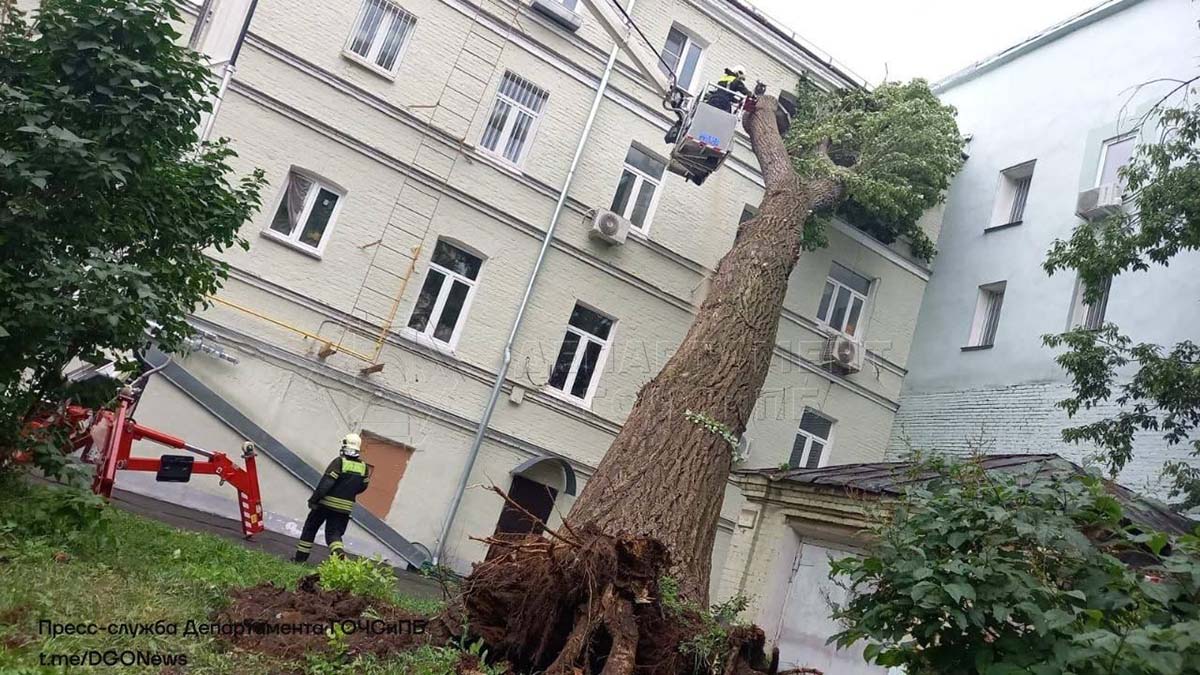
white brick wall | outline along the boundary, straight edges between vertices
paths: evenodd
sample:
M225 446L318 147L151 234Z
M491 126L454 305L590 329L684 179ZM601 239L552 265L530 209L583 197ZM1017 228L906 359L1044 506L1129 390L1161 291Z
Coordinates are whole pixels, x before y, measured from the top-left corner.
M895 420L888 452L890 459L898 459L909 449L964 455L979 449L992 454L1055 453L1078 463L1087 463L1095 450L1085 445L1069 444L1062 440L1061 430L1110 416L1119 410L1114 404L1086 411L1071 419L1055 404L1071 395L1070 387L1063 383L1042 383L926 393L906 392ZM1139 433L1136 438L1134 458L1118 478L1122 484L1154 496L1165 497L1164 487L1158 477L1164 461L1185 459L1189 454L1183 446L1168 447L1159 434Z

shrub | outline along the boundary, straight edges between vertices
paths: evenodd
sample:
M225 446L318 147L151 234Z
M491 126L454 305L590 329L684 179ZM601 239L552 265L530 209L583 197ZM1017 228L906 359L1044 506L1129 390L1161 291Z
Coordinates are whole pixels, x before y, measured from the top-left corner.
M357 595L391 602L395 601L395 579L393 569L379 558L366 558L348 559L334 556L327 559L317 569L322 589L332 591L344 591Z

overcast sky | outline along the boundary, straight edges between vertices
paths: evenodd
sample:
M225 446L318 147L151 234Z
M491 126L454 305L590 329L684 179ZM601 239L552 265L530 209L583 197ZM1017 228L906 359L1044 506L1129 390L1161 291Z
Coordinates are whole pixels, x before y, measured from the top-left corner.
M877 83L884 78L904 80L919 76L935 81L989 55L1002 50L1045 28L1098 4L1101 0L1004 0L1000 2L975 0L750 0L754 5L791 28L803 37L870 82Z

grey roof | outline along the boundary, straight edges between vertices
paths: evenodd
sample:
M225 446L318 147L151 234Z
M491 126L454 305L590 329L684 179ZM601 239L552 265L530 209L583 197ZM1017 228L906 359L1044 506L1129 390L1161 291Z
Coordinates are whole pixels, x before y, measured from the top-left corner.
M932 471L914 471L913 461L900 461L839 465L814 469L798 468L784 470L773 468L735 470L740 475L761 475L772 481L788 481L794 483L884 495L901 495L907 487L925 483L937 475ZM1107 490L1123 505L1126 517L1137 525L1175 534L1190 533L1198 523L1171 510L1162 503L1144 497L1112 481L1106 481ZM1081 467L1055 454L1000 454L984 456L980 461L987 471L1021 472L1041 477L1057 474L1085 474Z

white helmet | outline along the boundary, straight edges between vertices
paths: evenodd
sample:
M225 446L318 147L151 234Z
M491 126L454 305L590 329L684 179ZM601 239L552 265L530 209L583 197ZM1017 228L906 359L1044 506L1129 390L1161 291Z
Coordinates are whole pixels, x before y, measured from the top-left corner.
M355 433L350 433L343 438L341 448L341 453L350 457L357 457L361 449L361 438L359 434Z
M746 68L742 65L739 65L732 68L731 71L739 76L745 76L746 72Z

